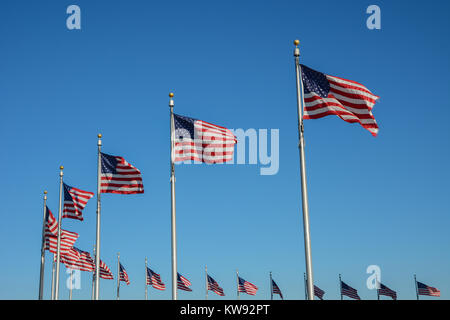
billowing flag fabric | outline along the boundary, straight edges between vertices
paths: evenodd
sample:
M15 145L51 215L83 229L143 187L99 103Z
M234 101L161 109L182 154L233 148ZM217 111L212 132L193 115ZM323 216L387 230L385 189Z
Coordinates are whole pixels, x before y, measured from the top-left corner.
M80 255L77 251L72 248L67 253L61 254L60 258L60 262L61 262L68 268L75 269L70 266L74 265L80 259Z
M82 212L88 201L90 199L94 196L94 193L75 188L68 185L64 183L63 185L64 193L64 205L62 218L70 218L79 220L83 221Z
M378 126L372 113L372 109L376 101L379 97L370 92L366 87L357 82L325 74L314 70L306 66L301 65L304 94L304 112L303 119L314 119L321 118L328 115L335 115L339 117L343 120L350 123L359 123L375 137L378 132Z
M192 289L188 287L191 286L191 282L180 274L178 272L177 275L177 288L181 290L188 291L192 291Z
M165 290L165 285L161 280L161 279L160 275L154 272L154 271L147 267L147 285L149 285L153 286L153 288L160 290Z
M213 278L208 275L207 276L208 286L208 290L210 290L221 296L225 296L224 292L223 290Z
M360 300L360 298L358 294L357 295L357 290L349 286L345 283L342 280L341 283L341 294L357 300Z
M324 291L315 285L314 286L314 295L318 297L321 300L323 300L323 297L325 293L325 291Z
M397 295L395 291L389 288L381 283L379 283L378 295L383 295L391 297L394 301L395 300L397 299Z
M100 259L100 267L99 265L100 273L100 278L105 279L113 279L113 275L109 267Z
M46 208L46 216L45 239L45 249L57 255L58 228L58 223L57 221L47 206ZM70 254L70 250L73 246L77 239L79 235L76 233L61 229L60 250L61 255L64 254Z
M67 259L66 255L62 255L61 258L61 262L63 262L67 268L76 269L76 270L93 272L95 269L95 265L93 260L89 252L86 252L79 249L75 247L74 247L69 251L71 252L69 257L74 257L76 252L77 253L78 259L77 258L74 262L74 259Z
M181 161L191 160L208 163L222 163L233 159L234 146L237 141L235 136L229 129L200 120L174 114L174 123L175 127L174 140L174 162Z
M278 286L272 278L272 292L275 294L280 294L278 295L282 298L280 299L283 299L283 295L282 295L281 291Z
M119 276L120 281L122 281L126 282L127 285L131 284L130 283L128 275L125 269L122 265L122 264L119 263L120 278Z
M421 295L433 296L440 297L440 290L439 290L436 288L428 286L422 283L417 281L418 294Z
M109 155L101 152L101 182L100 193L133 194L144 193L144 191L141 173L139 170L130 164L122 157Z
M241 292L246 293L250 295L255 295L258 289L255 285L247 281L240 277L238 277L238 283L239 281L238 288L238 292Z

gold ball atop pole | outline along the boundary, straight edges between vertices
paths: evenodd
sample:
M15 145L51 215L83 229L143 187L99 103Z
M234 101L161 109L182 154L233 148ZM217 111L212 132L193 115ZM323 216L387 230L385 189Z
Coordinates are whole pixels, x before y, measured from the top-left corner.
M102 134L98 134L98 137L99 139L102 138Z
M171 91L169 94L170 99L171 98L175 97L174 96L174 95Z
M294 45L297 46L301 43L300 42L297 38L295 41L294 39Z
M60 166L60 170L63 170L65 168L62 166Z
M47 194L47 191L45 189L44 194Z

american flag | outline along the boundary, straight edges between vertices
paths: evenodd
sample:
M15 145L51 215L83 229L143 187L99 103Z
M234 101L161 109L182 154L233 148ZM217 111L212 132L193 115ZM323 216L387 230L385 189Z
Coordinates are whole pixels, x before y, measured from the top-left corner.
M345 121L351 123L359 123L375 137L378 132L378 126L372 113L372 109L376 101L379 97L370 92L366 87L359 83L341 78L324 74L301 64L302 75L302 79L304 87L304 102L305 102L303 119L314 119L321 118L328 115L336 115Z
M76 269L82 271L89 271L91 272L95 270L95 265L93 260L89 252L86 252L79 249L75 247L74 247L70 250L70 254L73 258L74 257L76 252L78 255L78 259L74 261L74 259L67 259L66 255L62 255L61 257L61 261L65 264L67 268Z
M342 280L341 282L341 295L345 295L351 298L358 300L360 300L360 298L357 292L357 290L349 286L345 283Z
M165 290L165 285L161 280L161 279L160 275L156 273L149 268L147 266L147 275L146 284L149 285L153 286L153 288L160 290Z
M76 269L71 267L80 259L80 255L77 251L72 248L68 251L70 252L65 253L60 256L60 262L64 263L64 264L67 268L74 269Z
M46 206L46 217L45 240L45 249L55 254L57 254L58 225L57 221L50 210ZM71 249L79 236L77 233L61 229L60 250L60 254L69 254Z
M114 156L103 153L101 153L101 182L100 193L133 194L144 193L142 178L141 173L139 170L130 164L123 158L119 156Z
M100 267L99 265L100 273L100 278L105 279L113 279L113 275L109 267L100 259Z
M64 203L63 214L62 218L70 218L79 220L83 221L82 212L88 201L90 199L94 196L94 193L86 191L76 188L70 186L64 183Z
M238 277L238 292L241 292L246 293L250 295L255 295L258 289L255 285L247 281L240 277Z
M208 290L210 290L221 296L225 296L224 292L223 290L213 278L208 275L207 276L208 286Z
M234 146L237 141L235 136L229 129L200 120L174 114L174 123L175 127L174 138L174 162L191 160L208 163L222 163L233 159Z
M379 288L377 289L378 291L378 295L383 295L391 297L394 301L395 300L397 299L397 295L395 291L389 288L381 283L379 283Z
M314 286L314 295L318 297L321 300L323 300L323 297L325 293L325 291L324 291L315 285Z
M126 282L127 285L131 284L130 283L128 275L125 269L122 265L123 264L119 263L119 267L120 275L119 280L122 281Z
M192 289L188 287L191 286L191 282L180 274L178 272L177 275L177 288L181 290L188 291L192 291Z
M428 286L422 283L417 281L418 294L421 295L433 296L440 297L440 290L439 290L436 288Z
M283 299L284 299L282 294L281 291L278 286L272 278L272 292L275 294L279 294L282 300Z

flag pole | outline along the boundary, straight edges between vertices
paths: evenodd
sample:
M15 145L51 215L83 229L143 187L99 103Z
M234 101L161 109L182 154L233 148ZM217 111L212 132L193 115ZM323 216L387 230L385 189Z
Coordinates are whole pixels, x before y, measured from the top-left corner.
M177 300L177 270L176 235L176 213L175 190L175 180L174 151L174 136L175 132L174 119L173 113L174 103L173 98L174 94L169 92L170 101L169 99L170 115L170 127L171 149L171 155L170 159L171 173L170 179L171 183L171 232L172 254L172 300Z
M416 274L414 274L414 279L415 283L416 293L417 300L419 300L418 287L417 285Z
M55 254L53 254L52 259L52 273L51 290L51 300L54 300L54 292L55 276Z
M72 293L73 277L73 269L70 269L70 283L69 296L69 300L72 300Z
M61 252L60 254L61 244L61 234L62 208L62 199L63 177L63 171L64 167L60 165L60 183L59 200L58 221L58 227L57 248L56 265L56 269L55 290L54 299L57 300L59 299L59 280L60 264L60 260Z
M101 207L100 194L101 180L100 182L101 176L101 157L102 135L98 134L98 159L97 182L97 210L96 233L96 246L95 253L96 251L95 262L95 279L94 300L99 300L99 285L100 263L100 219Z
M208 300L208 280L207 269L207 265L205 265L205 279L206 295L206 300Z
M148 292L147 277L147 256L145 259L145 300L148 300Z
M270 284L271 296L271 300L273 300L273 285L272 276L272 272L270 272Z
M120 288L120 253L118 253L117 256L118 261L117 264L117 300L121 299L120 298L119 292Z
M45 233L47 218L46 206L47 196L47 191L44 191L43 204L43 223L42 232L41 253L40 273L39 290L39 300L43 300L44 279L45 259Z
M239 292L239 277L238 270L236 270L237 280L237 297L238 301L240 299Z
M313 281L313 275L311 251L310 226L309 225L309 210L307 193L306 174L306 169L304 147L304 130L302 116L304 100L303 82L300 78L301 73L301 69L299 61L300 51L298 47L299 43L299 39L294 41L295 47L294 54L295 58L296 72L297 100L298 121L299 141L300 164L301 170L302 200L303 220L305 251L306 270L308 282L307 283L308 296L309 300L314 300Z
M343 300L342 289L342 285L341 274L339 274L340 291L341 299L342 300Z
M305 295L305 300L308 300L307 284L306 273L304 273L304 279Z

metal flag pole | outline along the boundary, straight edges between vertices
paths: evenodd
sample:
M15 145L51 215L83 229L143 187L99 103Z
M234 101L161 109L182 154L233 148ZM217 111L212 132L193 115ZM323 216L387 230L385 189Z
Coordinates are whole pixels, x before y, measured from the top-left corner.
M175 129L173 112L174 104L173 98L174 94L169 92L170 122L171 153L170 160L171 174L170 178L171 184L171 232L172 254L172 300L177 300L177 263L176 240L176 213L175 190L175 180L174 151L174 141Z
M101 180L100 182L101 176L101 157L102 135L98 134L98 158L97 181L97 210L96 233L96 245L95 250L96 254L95 259L95 285L94 296L95 296L94 300L99 300L99 285L100 263L100 215L101 209L100 194Z
M43 300L44 281L45 259L45 233L47 218L46 206L47 196L47 191L44 191L43 212L43 222L42 233L41 252L40 271L39 292L39 300Z
M59 200L58 221L58 227L57 248L56 265L56 269L55 290L54 299L57 300L59 299L59 281L60 263L60 259L61 253L60 255L61 243L61 234L62 208L62 199L63 177L63 171L64 167L60 165L60 183Z
M72 294L73 278L73 269L70 269L70 281L69 296L69 300L72 300Z
M271 300L273 300L273 285L272 276L272 272L270 272L270 286L271 296Z
M298 124L299 140L300 165L301 169L302 200L303 216L304 239L305 247L306 272L308 281L307 284L308 296L309 300L314 300L312 259L311 254L310 225L309 227L309 213L306 178L306 169L304 147L304 130L302 116L304 100L303 93L303 82L300 78L301 72L301 68L299 62L300 51L298 47L299 43L299 39L294 41L295 46L294 55L295 59L296 75L297 97Z
M120 253L118 253L117 256L118 261L117 264L117 300L121 299L120 298L120 292L119 294L120 286Z
M208 278L207 269L207 265L205 265L205 280L206 296L206 300L208 300Z
M414 274L414 279L415 283L416 293L417 300L419 300L418 286L417 285L416 274Z
M145 300L148 300L148 292L147 277L147 256L145 259Z
M239 275L238 270L236 270L237 280L237 299L240 300L239 289Z
M341 274L339 274L339 278L340 288L340 292L341 300L343 300L342 289L342 285Z
M306 273L304 273L304 279L305 295L305 300L309 300L308 299L307 284Z
M52 259L52 273L51 290L51 300L54 300L54 293L55 277L55 254L53 254Z

